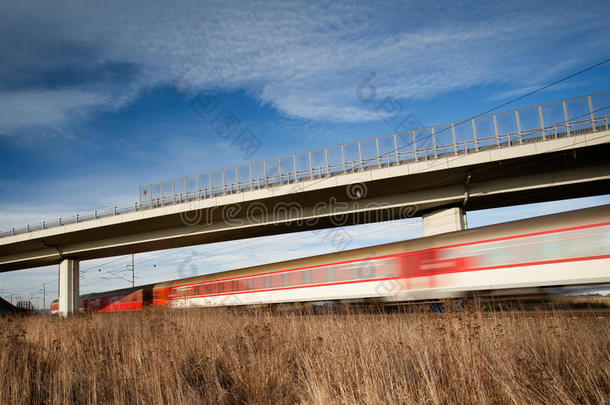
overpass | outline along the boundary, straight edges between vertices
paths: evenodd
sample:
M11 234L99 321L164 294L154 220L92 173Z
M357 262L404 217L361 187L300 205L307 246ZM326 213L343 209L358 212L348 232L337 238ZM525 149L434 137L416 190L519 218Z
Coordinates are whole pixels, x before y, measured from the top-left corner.
M418 128L390 135L246 164L140 187L140 202L3 231L0 235L0 272L60 263L60 313L69 313L78 306L79 261L118 255L253 237L418 216L423 216L425 236L465 228L465 210L469 210L604 194L610 185L610 131L609 123L610 92L606 92L427 128Z

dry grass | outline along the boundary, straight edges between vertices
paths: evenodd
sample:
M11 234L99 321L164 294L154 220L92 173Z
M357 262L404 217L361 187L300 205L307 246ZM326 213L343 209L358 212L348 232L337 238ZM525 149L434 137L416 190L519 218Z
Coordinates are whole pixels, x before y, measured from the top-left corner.
M143 313L91 314L64 319L44 317L0 317L0 403L172 403L454 403L610 403L610 318L606 315L586 315L554 311L537 314L526 312L488 313L478 310L455 313L348 314L306 315L295 313L276 314L255 310L244 312L216 309L212 310L165 311L151 310Z

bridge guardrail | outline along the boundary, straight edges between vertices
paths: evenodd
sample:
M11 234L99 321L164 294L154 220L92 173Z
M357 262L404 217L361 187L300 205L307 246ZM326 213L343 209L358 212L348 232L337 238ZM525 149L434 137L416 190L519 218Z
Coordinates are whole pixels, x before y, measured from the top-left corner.
M326 177L338 174L404 164L450 156L466 155L477 151L510 147L527 143L538 142L581 134L609 130L609 115L595 115L610 108L610 91L591 95L445 124L337 145L254 162L176 179L168 180L140 187L140 202L97 210L1 231L0 238L153 208L221 195L305 180ZM604 107L593 108L598 104Z

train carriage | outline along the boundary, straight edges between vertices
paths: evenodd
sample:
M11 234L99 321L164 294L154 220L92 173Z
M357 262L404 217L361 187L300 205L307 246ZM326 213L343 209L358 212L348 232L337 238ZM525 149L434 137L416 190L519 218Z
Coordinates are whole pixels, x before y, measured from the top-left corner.
M396 301L425 300L459 296L477 291L600 283L610 283L610 205L488 226L417 239L216 273L128 289L82 296L82 309L105 312L110 311L136 310L148 305L165 306L173 308L346 300L353 301L363 300Z

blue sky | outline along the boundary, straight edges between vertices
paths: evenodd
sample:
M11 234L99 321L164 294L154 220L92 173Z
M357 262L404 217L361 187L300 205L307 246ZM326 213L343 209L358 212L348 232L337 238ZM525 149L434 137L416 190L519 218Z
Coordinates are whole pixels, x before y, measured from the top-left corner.
M384 98L393 97L425 126L467 118L605 59L610 53L610 28L602 16L610 15L610 4L604 1L575 3L558 1L518 2L340 2L180 2L60 2L25 1L0 4L0 189L0 229L136 201L139 185L245 162L242 151L214 132L208 122L191 108L192 99L200 92L212 94L239 119L241 128L250 130L263 144L248 161L394 132L395 126L378 116L376 109ZM194 269L197 274L335 250L326 234L308 232L248 242L242 241L137 255L138 283L176 278ZM503 108L507 109L610 90L610 63ZM55 267L0 274L0 295L16 294L37 299L40 284L49 280L50 299L56 297ZM347 229L353 240L349 248L421 235L421 223L416 219ZM83 262L83 293L127 286L124 280L107 278L130 263L128 257ZM610 198L605 196L581 200L543 204L527 210L529 216L609 202ZM525 210L518 208L468 214L471 226L513 219ZM359 91L364 83L375 85L375 99L367 101Z

